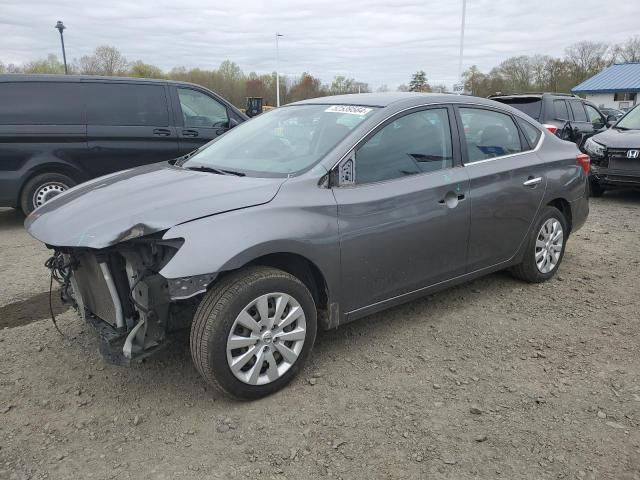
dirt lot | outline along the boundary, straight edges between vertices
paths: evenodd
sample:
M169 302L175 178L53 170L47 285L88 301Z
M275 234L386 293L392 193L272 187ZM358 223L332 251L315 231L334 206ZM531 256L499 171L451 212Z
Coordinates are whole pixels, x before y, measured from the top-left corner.
M234 402L206 389L191 363L187 337L181 338L161 355L129 370L102 364L92 333L71 312L56 305L62 330L70 337L62 340L47 319L48 278L42 264L48 255L45 248L27 236L13 210L0 212L0 478L101 479L307 478L536 479L640 479L640 193L618 192L592 201L589 223L570 239L563 265L554 280L544 285L524 285L502 272L332 331L321 333L308 367L289 388L264 400L248 403Z

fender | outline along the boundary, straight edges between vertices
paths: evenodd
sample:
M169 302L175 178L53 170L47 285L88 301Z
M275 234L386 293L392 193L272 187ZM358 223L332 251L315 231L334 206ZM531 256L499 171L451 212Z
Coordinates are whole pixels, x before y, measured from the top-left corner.
M315 265L322 273L330 293L339 291L340 254L336 203L331 190L317 186L317 179L305 178L284 182L282 189L300 190L299 202L294 205L281 201L282 196L291 199L290 195L277 196L270 203L219 214L187 222L171 228L164 234L163 239L182 239L184 243L174 256L159 273L169 280L204 275L214 276L222 272L234 270L262 256L277 253L290 253L302 256ZM310 184L316 187L309 188Z

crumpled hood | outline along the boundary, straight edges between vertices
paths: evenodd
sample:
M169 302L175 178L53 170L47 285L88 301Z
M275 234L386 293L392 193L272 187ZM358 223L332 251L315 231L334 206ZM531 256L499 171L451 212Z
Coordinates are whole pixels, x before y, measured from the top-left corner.
M613 128L611 128L598 134L593 136L593 140L604 145L608 148L619 148L634 149L632 148L640 149L640 130L620 130Z
M47 244L55 246L102 248L133 238L164 230L184 222L211 215L267 203L273 199L285 179L241 177L188 170L163 162L137 168L98 178L80 185L54 198L33 212L25 221L25 227L32 236Z

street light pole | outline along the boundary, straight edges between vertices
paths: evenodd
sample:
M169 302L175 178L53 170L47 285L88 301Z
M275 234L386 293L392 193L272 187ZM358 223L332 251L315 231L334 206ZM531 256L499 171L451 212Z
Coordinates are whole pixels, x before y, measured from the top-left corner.
M55 28L59 31L60 35L62 49L65 74L68 74L68 70L66 58L66 54L63 36L63 31L66 27L64 26L63 22L59 20L56 24L54 28Z
M458 71L458 79L462 84L462 66L463 62L464 40L465 19L466 13L466 0L462 0L462 17L461 21L460 42L459 62Z
M279 49L278 38L283 36L283 35L276 32L275 36L276 42L276 106L279 107L280 105L280 98L279 77Z

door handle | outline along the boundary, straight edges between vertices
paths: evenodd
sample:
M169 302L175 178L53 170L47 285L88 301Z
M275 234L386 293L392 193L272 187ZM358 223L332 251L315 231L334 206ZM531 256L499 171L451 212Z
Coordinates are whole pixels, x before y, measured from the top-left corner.
M189 129L185 130L182 130L182 135L185 137L198 137L199 133L197 130Z
M161 128L157 128L153 130L153 134L156 136L169 136L171 135L171 131L169 129Z
M445 205L450 208L455 208L459 202L465 199L465 194L457 194L452 191L448 191L442 199L437 202L441 205Z
M542 182L542 177L535 177L530 176L523 184L523 186L531 187L535 187L536 186Z

